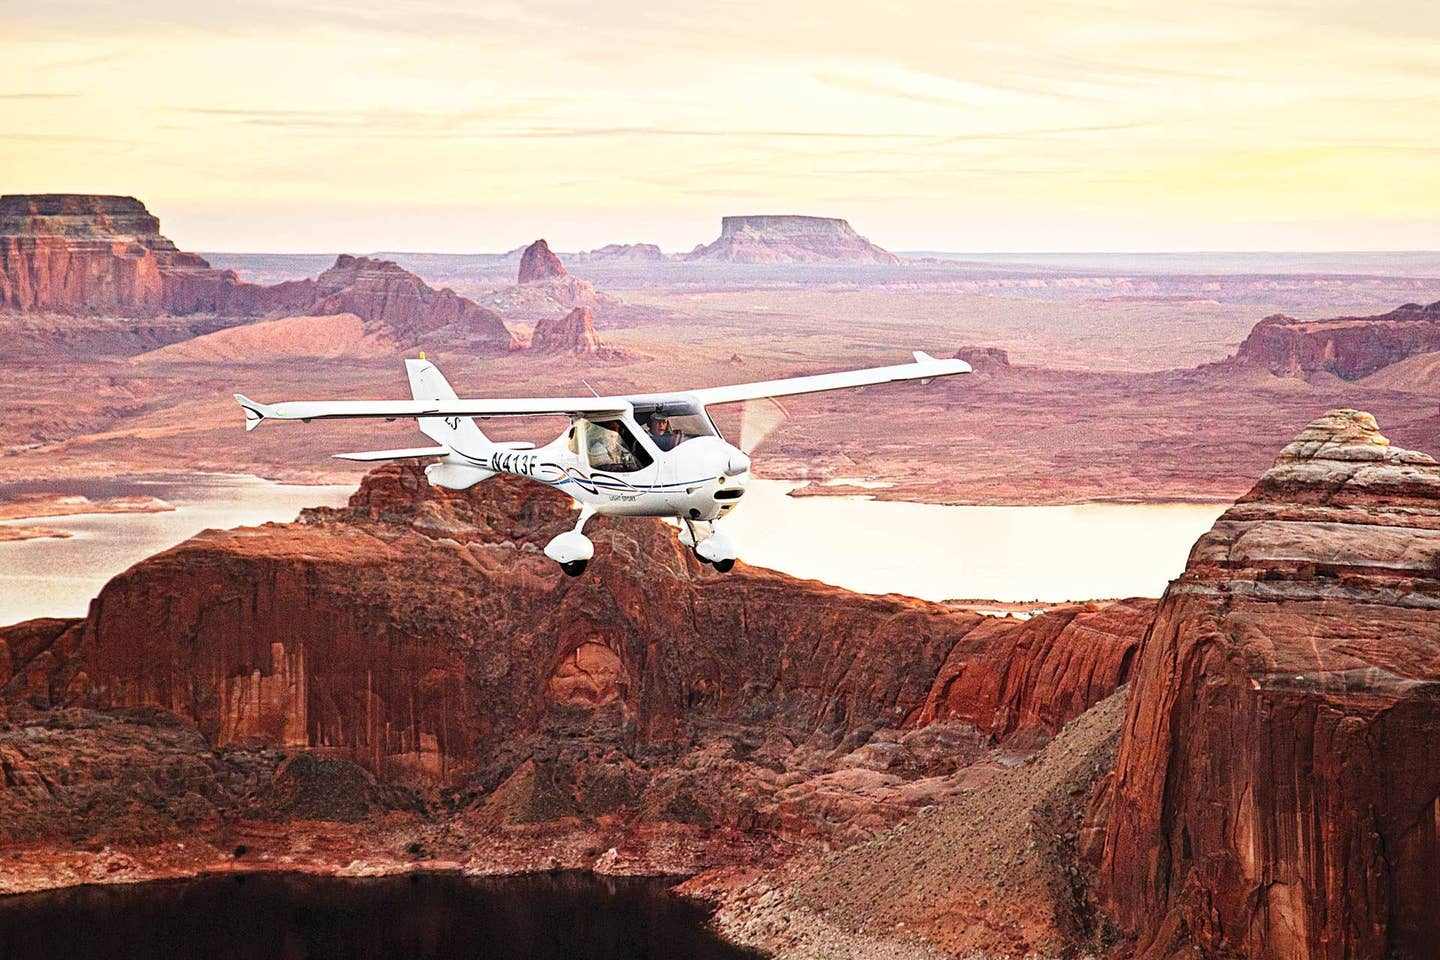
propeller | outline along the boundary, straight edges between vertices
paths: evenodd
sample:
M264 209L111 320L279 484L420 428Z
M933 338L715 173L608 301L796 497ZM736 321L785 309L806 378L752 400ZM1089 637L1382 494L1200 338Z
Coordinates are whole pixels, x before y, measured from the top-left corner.
M788 418L788 413L780 403L772 397L746 401L742 405L738 447L748 455Z

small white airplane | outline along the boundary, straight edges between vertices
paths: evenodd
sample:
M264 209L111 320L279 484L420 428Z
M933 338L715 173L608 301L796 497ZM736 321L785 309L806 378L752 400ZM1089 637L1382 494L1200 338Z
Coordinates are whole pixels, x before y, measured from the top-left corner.
M543 551L572 577L583 573L595 549L582 530L595 514L678 518L682 523L679 539L702 561L726 573L737 559L731 539L712 525L741 501L750 475L751 457L722 438L707 413L706 406L911 380L927 383L935 378L972 372L969 364L959 359L938 359L916 350L913 363L672 393L575 398L461 399L431 361L405 359L413 399L377 401L312 401L260 404L237 393L234 397L244 410L247 432L268 419L298 421L338 418L416 418L419 429L439 445L431 447L335 454L340 459L367 461L441 457L425 469L430 484L459 491L501 473L532 479L568 493L581 509L575 528L552 539ZM490 441L473 418L567 415L571 424L557 439L539 448L531 443Z

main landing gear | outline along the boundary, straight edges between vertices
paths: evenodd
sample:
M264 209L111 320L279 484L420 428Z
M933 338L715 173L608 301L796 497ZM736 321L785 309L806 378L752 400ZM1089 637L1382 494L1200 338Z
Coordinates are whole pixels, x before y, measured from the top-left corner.
M703 564L712 565L717 572L724 573L729 572L735 564L736 552L732 541L726 533L714 530L712 523L707 521L693 521L687 518L682 518L683 525L678 536L681 543L691 548L697 559Z
M595 511L587 506L581 509L580 515L573 530L556 536L546 546L544 550L545 555L559 564L563 572L572 577L577 577L583 574L594 554L594 544L581 531Z

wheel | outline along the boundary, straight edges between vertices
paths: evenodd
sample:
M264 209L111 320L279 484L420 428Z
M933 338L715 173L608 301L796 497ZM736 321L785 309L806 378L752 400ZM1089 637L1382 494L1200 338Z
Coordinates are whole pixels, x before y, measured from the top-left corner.
M713 562L713 566L718 572L725 573L731 571L736 561L732 558L730 559L718 560Z
M573 561L560 563L561 568L566 575L573 577L577 577L584 573L588 565L588 560L581 559Z

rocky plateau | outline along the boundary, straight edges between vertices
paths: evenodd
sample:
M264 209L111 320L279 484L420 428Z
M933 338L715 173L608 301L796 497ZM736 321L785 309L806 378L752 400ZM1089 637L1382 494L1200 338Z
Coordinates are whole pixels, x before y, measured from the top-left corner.
M902 263L901 258L859 236L845 219L790 215L723 216L720 236L710 244L696 247L685 259L692 261L715 261L746 264L806 263L825 262L894 265Z

